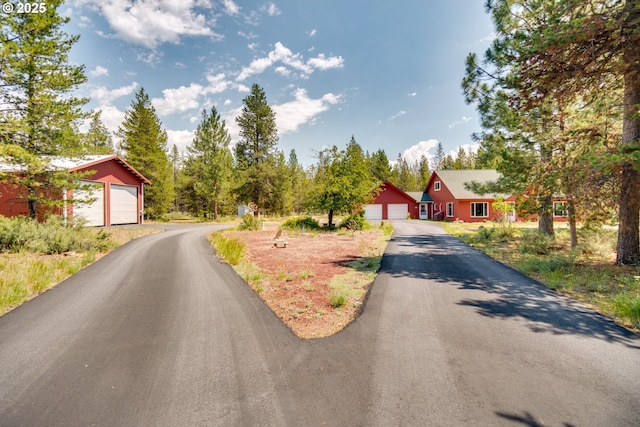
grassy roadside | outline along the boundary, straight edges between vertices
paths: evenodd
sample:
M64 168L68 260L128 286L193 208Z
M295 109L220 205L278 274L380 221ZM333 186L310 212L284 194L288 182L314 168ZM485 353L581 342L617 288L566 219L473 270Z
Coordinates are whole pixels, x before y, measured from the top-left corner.
M443 223L444 230L488 255L555 290L560 293L575 299L611 318L621 325L640 335L640 267L614 266L616 235L616 230L581 230L579 234L579 245L575 250L570 249L570 237L568 229L556 226L556 239L551 239L537 233L535 225L527 224L504 225L489 223L480 224L452 223Z
M5 252L0 252L0 316L49 289L98 259L117 247L133 239L161 231L157 229L143 228L115 228L107 230L93 228L86 228L78 232L86 241L98 241L98 245L84 244L85 249L50 251L50 242L46 244L39 241L36 235L30 241L31 249L22 246L9 250L5 248ZM64 241L65 237L58 237L59 241ZM48 248L49 250L42 251L37 248Z

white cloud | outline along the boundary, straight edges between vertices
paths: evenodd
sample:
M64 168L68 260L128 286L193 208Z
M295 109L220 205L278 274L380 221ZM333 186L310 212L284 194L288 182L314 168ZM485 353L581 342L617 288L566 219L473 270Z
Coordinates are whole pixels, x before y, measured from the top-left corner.
M311 38L315 37L315 36L317 33L317 29L313 29L309 31L308 30L307 35Z
M101 120L102 122L108 130L115 133L124 120L125 116L125 112L121 111L116 107L112 105L102 105L95 110L101 110ZM114 142L116 139L114 137Z
M109 72L107 68L100 66L95 66L97 67L93 70L89 71L89 75L93 77L108 76Z
M326 58L324 54L319 54L318 57L309 59L308 64L315 68L322 69L320 70L325 70L333 68L342 68L344 62L341 56L336 57L332 57Z
M266 8L266 11L269 16L276 16L281 14L280 10L277 7L274 3L269 3Z
M98 86L91 88L90 93L90 97L96 100L100 105L104 105L113 103L118 98L132 94L136 90L138 86L138 82L133 82L132 84L114 89L110 90L103 86Z
M299 88L294 91L295 100L278 105L273 106L273 109L276 114L276 120L278 131L282 134L296 132L300 126L304 124L313 123L319 114L329 109L331 105L337 104L340 100L341 96L328 93L318 99L313 99L309 97L305 89Z
M240 7L232 0L223 0L225 11L228 15L235 15L239 14L240 10Z
M167 130L167 147L170 151L175 144L180 152L186 152L186 147L192 143L194 136L194 131L180 130L176 131L172 130Z
M406 96L413 97L417 96L417 92L412 92L410 93Z
M402 157L410 164L414 164L420 161L422 155L424 155L431 161L433 154L429 153L436 148L439 142L438 140L432 139L428 139L430 140L421 141L405 150L402 153Z
M195 2L191 0L174 1L166 0L107 0L105 1L93 1L98 6L115 34L106 37L114 37L153 49L163 43L179 43L181 36L203 36L220 37L211 28L215 23L212 17L207 18L202 14L194 12L195 5L202 7L203 1ZM234 3L230 0L226 0L226 3Z
M152 103L159 115L164 116L179 112L184 112L189 110L198 108L200 105L197 98L203 93L204 89L201 85L193 83L187 87L183 86L176 88L163 89L163 98L156 98L152 99Z
M333 68L341 68L343 64L343 60L341 56L328 58L323 54L305 61L302 55L298 53L294 53L280 42L276 42L273 50L269 52L267 56L253 60L249 66L243 68L235 80L239 81L243 81L253 75L262 73L272 66L277 63L281 63L294 69L300 72L302 78L306 78L310 74L316 69L326 70Z
M457 120L453 122L448 125L449 130L453 129L455 127L468 122L473 119L470 117L464 116L459 120Z
M407 112L403 110L400 111L389 118L388 120L393 121L402 116L407 114Z

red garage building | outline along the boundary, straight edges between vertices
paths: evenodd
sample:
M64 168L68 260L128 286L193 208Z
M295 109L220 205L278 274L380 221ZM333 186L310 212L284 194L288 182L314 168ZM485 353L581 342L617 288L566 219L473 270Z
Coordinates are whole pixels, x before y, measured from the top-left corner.
M419 206L420 202L410 195L386 180L381 186L372 203L364 206L365 218L368 220L394 220L403 219L405 220L409 218L416 219L420 218ZM421 198L423 193L420 193Z
M52 158L50 164L53 169L82 173L81 189L64 191L59 197L63 200L88 200L88 203L78 203L74 206L70 204L60 212L67 220L77 221L82 220L85 225L94 226L105 226L121 224L135 224L142 223L143 215L144 185L151 182L121 158L115 155L102 155L100 156L86 156L78 159L62 158ZM0 184L0 215L7 216L26 216L29 212L25 189L8 184ZM3 168L4 172L20 173L20 170L10 170L5 164Z

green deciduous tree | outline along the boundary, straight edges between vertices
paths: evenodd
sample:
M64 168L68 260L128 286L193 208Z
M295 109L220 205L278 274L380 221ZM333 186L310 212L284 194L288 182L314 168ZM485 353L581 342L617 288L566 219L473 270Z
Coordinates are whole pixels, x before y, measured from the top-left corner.
M194 139L191 145L187 147L188 156L185 161L185 175L189 177L195 198L202 200L202 210L205 215L212 214L214 219L218 218L220 201L230 190L230 178L232 174L233 161L231 152L229 147L231 138L227 130L225 122L221 118L214 106L209 112L203 109L201 121L196 130Z
M372 197L372 192L377 184L370 173L370 163L366 158L362 149L356 142L353 136L344 150L340 150L335 146L326 149L318 153L318 159L312 197L312 203L315 208L328 212L328 226L332 229L335 212L350 212L362 206Z
M117 134L121 139L120 146L128 163L151 181L151 186L145 188L145 214L152 218L166 214L174 200L174 191L172 166L167 153L167 135L143 87L135 95L135 97L125 115L124 121L119 128Z

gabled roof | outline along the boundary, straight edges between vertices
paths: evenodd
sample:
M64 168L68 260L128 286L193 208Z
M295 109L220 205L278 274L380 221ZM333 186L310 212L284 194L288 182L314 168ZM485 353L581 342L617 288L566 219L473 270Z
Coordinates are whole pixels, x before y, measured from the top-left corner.
M433 173L428 184L435 180L436 175L440 180L452 194L455 198L460 200L477 199L485 199L501 197L507 197L508 195L495 193L480 195L473 192L465 188L465 184L473 182L484 183L496 181L501 177L501 174L495 170L438 170Z
M128 164L125 160L116 155L90 155L78 157L60 157L54 156L49 158L49 164L53 170L65 170L72 172L84 169L89 169L93 166L113 160L123 167L145 184L151 184L151 182L139 172ZM0 172L21 172L23 169L18 165L6 163L0 161Z
M395 185L388 181L384 181L380 186L379 189L383 186L388 189L391 189L396 192L408 199L415 201L413 197L408 193L404 191Z
M408 196L409 195L416 200L416 202L422 203L433 202L433 200L430 195L426 192L407 192Z

